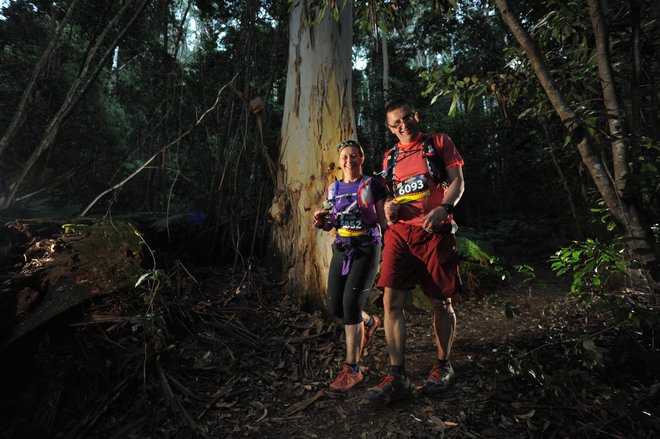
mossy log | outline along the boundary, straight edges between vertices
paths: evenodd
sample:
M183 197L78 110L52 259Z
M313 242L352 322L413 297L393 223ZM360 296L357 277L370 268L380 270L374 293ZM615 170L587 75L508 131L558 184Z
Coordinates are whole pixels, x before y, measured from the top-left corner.
M141 238L130 224L122 221L100 221L88 219L71 223L52 221L12 221L0 227L0 345L12 343L38 327L87 300L133 286L140 275L141 255Z

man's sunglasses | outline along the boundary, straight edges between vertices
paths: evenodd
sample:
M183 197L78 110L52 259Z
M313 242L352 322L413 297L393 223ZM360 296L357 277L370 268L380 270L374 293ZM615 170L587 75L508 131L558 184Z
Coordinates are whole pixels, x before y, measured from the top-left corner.
M411 112L403 116L403 118L395 122L394 124L390 125L388 124L389 127L394 129L398 129L405 123L407 124L411 122L415 119L415 112Z

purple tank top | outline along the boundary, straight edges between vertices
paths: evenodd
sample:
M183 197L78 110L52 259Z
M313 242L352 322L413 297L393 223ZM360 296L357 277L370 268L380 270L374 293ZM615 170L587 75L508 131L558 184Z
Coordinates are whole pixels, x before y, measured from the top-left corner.
M363 182L364 176L359 180L352 183L346 183L339 181L335 183L335 191L333 203L333 221L335 225L335 242L346 246L357 247L381 243L381 233L378 225L376 212L373 198L369 206L361 207L358 201L358 193L360 186Z

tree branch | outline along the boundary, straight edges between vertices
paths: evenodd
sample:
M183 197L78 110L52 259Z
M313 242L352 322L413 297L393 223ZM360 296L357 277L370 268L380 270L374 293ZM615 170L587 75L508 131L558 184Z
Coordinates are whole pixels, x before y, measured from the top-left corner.
M511 0L496 0L496 3L504 22L509 28L520 45L525 52L547 96L564 124L571 130L575 128L578 124L577 118L575 113L566 103L564 97L554 81L538 46L512 10Z
M0 140L0 160L6 149L16 132L25 120L27 107L33 99L37 81L43 74L44 69L46 68L53 54L59 48L61 35L69 20L76 5L77 0L73 0L67 11L65 16L54 34L50 42L33 71L30 79L24 90L11 122L4 134Z
M596 186L614 220L628 239L625 247L631 251L628 255L629 259L637 259L642 261L644 278L652 290L660 292L659 286L655 241L648 226L642 218L634 202L624 203L614 182L620 175L612 176L602 158L594 150L592 137L572 109L566 105L563 95L554 82L541 54L539 47L512 11L511 0L496 0L496 4L505 23L512 32L529 59L540 83L550 100L555 110L570 133L580 153L583 162L587 167ZM598 0L588 0L591 11L591 18L597 42L597 55L600 75L603 88L603 97L608 111L618 115L621 107L617 104L606 41L606 32ZM621 149L621 144L614 145L620 138L620 121L612 116L608 121L615 124L610 126L610 132L619 134L619 139L613 139L614 162L625 160L625 148ZM625 175L629 168L622 169L620 162L614 171ZM644 250L640 258L637 254L640 248Z
M200 125L205 117L218 106L220 100L220 96L224 89L234 82L238 74L236 74L229 83L222 86L219 90L215 101L212 106L207 109L197 120L195 124L175 139L165 145L148 159L133 172L121 181L100 194L80 213L80 217L85 216L88 212L96 203L100 199L107 194L120 188L143 170L157 157L164 152L170 147L179 142L185 137L192 132L193 129Z
M595 153L593 146L593 140L586 129L578 119L576 114L566 103L562 93L554 81L538 46L512 10L511 0L496 0L496 4L505 23L509 28L529 59L539 81L555 110L570 133L581 155L582 160L587 167L600 193L618 224L625 224L624 215L612 183L609 178L606 166L599 155Z
M63 102L58 111L49 123L39 144L28 159L18 177L11 185L8 193L0 205L0 209L6 208L14 201L17 192L25 178L43 152L51 146L58 134L62 124L76 106L86 91L96 78L114 48L132 25L137 17L149 0L144 0L132 18L126 25L115 40L112 46L98 62L90 76L86 79L93 60L103 41L108 34L116 25L132 3L128 1L104 29L85 59L82 70L71 85Z

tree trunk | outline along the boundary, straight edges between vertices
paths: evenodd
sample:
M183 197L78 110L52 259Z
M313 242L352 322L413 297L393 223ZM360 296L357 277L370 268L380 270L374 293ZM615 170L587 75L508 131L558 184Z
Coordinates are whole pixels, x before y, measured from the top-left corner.
M387 36L384 30L381 30L382 55L383 67L383 93L384 101L387 102L391 99L390 85L389 80L389 58Z
M631 14L632 48L631 46L633 70L631 78L630 98L631 100L631 150L634 158L640 155L641 131L640 86L642 70L641 51L641 27L640 8L641 10L640 0L630 0Z
M612 139L612 150L615 185L620 197L623 197L627 183L630 179L630 170L628 164L622 119L624 112L615 88L615 82L609 54L608 31L599 2L601 0L588 0L592 27L594 31L596 46L596 54L599 74L603 96L603 102L606 109L609 132Z
M615 172L613 176L594 147L593 139L576 114L567 104L562 93L556 85L545 62L538 46L513 12L510 0L496 0L496 4L505 23L509 28L529 59L539 81L555 110L570 133L590 174L610 213L624 236L629 257L640 261L644 268L646 280L652 290L658 291L657 253L655 247L655 240L633 200L622 200L620 188L617 184L626 186L618 177L629 172L625 148L620 145L620 120L610 121L610 130L614 129L616 134L612 146L612 152ZM597 52L600 78L603 85L603 95L606 107L618 115L622 112L615 104L614 86L608 59L602 24L602 14L592 12L592 24L598 41ZM598 0L589 0L590 4Z
M70 5L64 18L60 23L51 40L34 69L31 77L22 95L10 124L0 140L0 159L2 159L4 152L15 134L21 126L27 115L27 109L33 98L35 93L37 81L42 77L49 64L52 57L57 51L61 44L60 37L70 18L76 4L76 0L74 0Z
M188 15L190 11L193 2L192 0L188 0L186 8L182 16L178 29L172 53L174 59L177 60L179 59L179 54L181 47L186 45L187 38L186 37L187 28L186 24ZM185 53L185 51L182 52Z
M311 304L319 304L325 293L325 287L330 258L332 237L328 234L312 227L312 212L320 206L326 185L333 181L337 172L335 146L343 139L354 138L355 120L352 105L352 63L351 58L352 36L352 2L339 2L340 13L336 22L327 10L318 22L319 8L312 0L293 2L291 16L288 70L278 169L276 193L269 213L275 224L272 236L272 243L284 278L288 280L286 290L289 294Z

